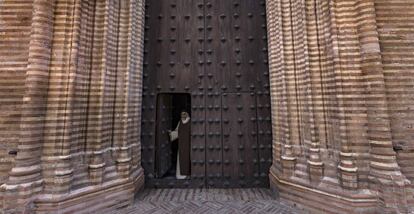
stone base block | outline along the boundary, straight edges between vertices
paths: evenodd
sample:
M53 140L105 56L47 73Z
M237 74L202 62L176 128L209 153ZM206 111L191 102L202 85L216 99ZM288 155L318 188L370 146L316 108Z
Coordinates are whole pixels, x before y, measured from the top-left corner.
M91 187L79 192L74 192L68 195L65 195L61 197L51 196L53 197L42 196L34 202L34 209L36 213L75 213L79 214L86 213L103 213L113 211L128 206L133 202L135 194L141 188L144 186L144 175L141 169L140 173L134 180L126 179L104 183L96 187Z
M356 193L332 192L316 187L309 187L309 184L306 185L298 183L294 181L286 180L277 177L277 175L270 173L269 177L271 189L272 189L280 200L300 209L304 210L304 213L333 213L337 214L362 213L370 214L371 213L378 213L378 199L374 194Z

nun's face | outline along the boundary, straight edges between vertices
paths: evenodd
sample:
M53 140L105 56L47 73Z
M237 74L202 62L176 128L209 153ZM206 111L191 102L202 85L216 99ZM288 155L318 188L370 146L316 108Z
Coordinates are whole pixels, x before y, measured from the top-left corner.
M188 115L188 113L186 112L182 112L181 115L181 120L183 120L187 119Z

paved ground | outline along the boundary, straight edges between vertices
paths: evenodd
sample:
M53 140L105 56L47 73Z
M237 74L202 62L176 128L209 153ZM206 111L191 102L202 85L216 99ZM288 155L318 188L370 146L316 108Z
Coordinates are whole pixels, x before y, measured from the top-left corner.
M207 213L212 214L236 214L240 213L251 214L282 213L287 214L300 213L298 211L285 204L273 199L270 190L266 189L144 189L137 197L134 205L119 211L119 214L123 213L154 214L180 213L185 214L203 214Z

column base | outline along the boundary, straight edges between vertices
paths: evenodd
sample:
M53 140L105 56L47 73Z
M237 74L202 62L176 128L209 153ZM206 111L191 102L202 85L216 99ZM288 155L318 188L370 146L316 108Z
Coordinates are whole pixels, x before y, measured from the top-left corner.
M283 174L284 177L290 177L294 175L295 168L296 164L296 158L291 157L287 157L283 156L281 158Z
M319 183L323 177L324 175L324 164L321 162L316 162L308 161L309 177L311 183Z
M414 213L414 190L410 181L406 177L401 174L396 174L392 175L385 176L381 178L369 176L370 182L371 180L370 187L378 192L378 196L381 202L380 205L382 213ZM383 178L388 176L390 178Z
M378 199L375 194L367 193L363 191L358 192L334 190L327 188L318 186L310 187L310 183L301 183L296 180L292 179L279 178L275 173L271 171L269 176L271 188L280 199L281 200L293 206L310 213L341 213L345 214L352 213L378 213Z
M141 168L140 171L134 179L122 179L115 181L104 183L98 187L91 188L87 188L83 191L77 191L74 193L66 194L61 196L51 195L41 195L34 203L35 207L34 211L38 213L103 213L113 211L122 207L126 207L133 203L135 193L144 187L144 176L143 171Z
M43 191L43 187L44 181L42 180L16 185L10 184L4 184L0 186L0 197L1 211L5 213L26 213L27 211L32 209L33 205L33 200L37 195Z
M338 170L339 180L341 184L341 185L344 189L353 190L357 190L358 188L358 183L357 168L346 168L339 166L338 165Z

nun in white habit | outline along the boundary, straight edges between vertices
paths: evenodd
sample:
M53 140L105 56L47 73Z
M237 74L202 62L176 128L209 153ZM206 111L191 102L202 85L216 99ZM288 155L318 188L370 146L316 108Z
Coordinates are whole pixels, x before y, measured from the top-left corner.
M181 119L177 125L176 129L173 131L168 130L171 142L178 140L177 162L176 165L176 179L188 179L191 173L190 166L191 161L190 160L190 144L191 144L190 140L191 126L189 114L184 111L181 114Z

